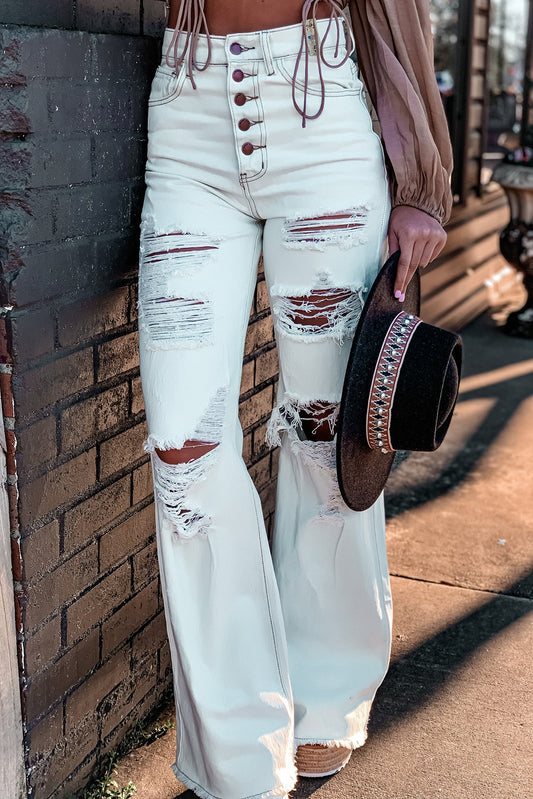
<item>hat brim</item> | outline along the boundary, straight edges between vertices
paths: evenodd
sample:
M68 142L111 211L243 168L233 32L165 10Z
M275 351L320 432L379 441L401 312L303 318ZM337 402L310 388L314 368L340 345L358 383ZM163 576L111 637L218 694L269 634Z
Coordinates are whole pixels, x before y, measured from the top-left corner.
M395 452L385 453L369 448L366 436L366 415L374 371L381 347L392 318L401 311L419 316L420 308L420 278L417 270L406 288L404 302L400 303L394 296L394 285L400 252L396 251L383 264L367 296L353 339L344 382L337 423L337 440L336 449L337 473L340 491L345 502L352 510L363 511L369 508L378 498L385 485L393 464Z

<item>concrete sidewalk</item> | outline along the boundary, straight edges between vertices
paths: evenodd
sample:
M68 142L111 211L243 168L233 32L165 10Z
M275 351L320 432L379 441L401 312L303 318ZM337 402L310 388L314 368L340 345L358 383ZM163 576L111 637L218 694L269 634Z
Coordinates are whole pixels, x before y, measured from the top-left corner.
M411 453L394 471L387 486L388 548L394 603L393 653L390 670L375 698L366 746L355 751L346 769L327 780L302 779L290 799L345 799L533 799L533 691L532 687L533 601L533 342L505 337L488 314L464 329L465 362L461 392L452 425L444 445L435 453ZM119 786L134 781L139 799L194 799L194 795L178 784L169 766L174 760L175 736L173 730L150 746L131 753L119 763ZM170 706L163 715L174 713Z

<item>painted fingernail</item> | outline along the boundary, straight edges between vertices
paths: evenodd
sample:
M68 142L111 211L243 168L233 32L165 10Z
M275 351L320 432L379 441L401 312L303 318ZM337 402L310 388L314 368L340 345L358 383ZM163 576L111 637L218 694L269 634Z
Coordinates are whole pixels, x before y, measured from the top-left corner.
M398 299L400 299L401 295L401 291L400 290L396 290L395 293L395 297Z
M405 298L405 293L401 293L399 297L399 301L402 302L404 302Z

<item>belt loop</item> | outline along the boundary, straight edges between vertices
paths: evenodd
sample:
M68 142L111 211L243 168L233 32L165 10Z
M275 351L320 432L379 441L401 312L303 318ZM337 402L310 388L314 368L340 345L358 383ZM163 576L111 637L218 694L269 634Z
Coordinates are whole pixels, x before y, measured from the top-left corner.
M273 58L270 41L270 32L267 30L260 30L260 41L267 74L271 75L275 74L274 60Z

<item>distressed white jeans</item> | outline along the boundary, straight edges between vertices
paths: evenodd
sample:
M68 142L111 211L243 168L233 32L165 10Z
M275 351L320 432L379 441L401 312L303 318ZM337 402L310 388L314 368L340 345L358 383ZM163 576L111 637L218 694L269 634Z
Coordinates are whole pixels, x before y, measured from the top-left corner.
M359 747L364 743L371 703L389 665L392 610L386 549L383 496L366 512L353 512L342 502L335 473L335 420L351 341L366 291L383 262L390 205L383 149L372 127L356 65L350 59L339 69L322 66L325 83L325 111L303 129L291 98L291 82L302 29L297 25L250 33L212 37L212 64L195 72L196 90L182 68L178 75L162 60L153 81L149 101L145 200L142 211L138 301L141 376L149 434L144 446L151 454L155 494L157 546L174 681L177 724L176 776L199 796L233 799L286 796L297 780L294 758L297 745L308 742ZM244 345L261 250L280 361L279 392L266 436L270 445L281 445L272 555L267 541L260 500L242 457L243 434L237 415ZM213 444L207 453L182 463L168 464L156 451L181 450L189 440ZM316 57L310 57L308 108L320 100ZM317 441L303 421L316 419L332 433ZM206 55L206 41L200 36L197 54ZM163 54L173 31L165 30ZM333 60L333 42L324 52ZM328 20L318 21L323 33Z

